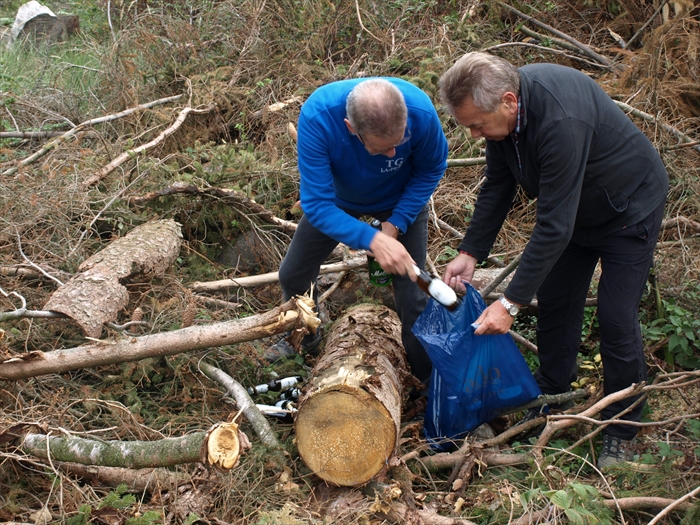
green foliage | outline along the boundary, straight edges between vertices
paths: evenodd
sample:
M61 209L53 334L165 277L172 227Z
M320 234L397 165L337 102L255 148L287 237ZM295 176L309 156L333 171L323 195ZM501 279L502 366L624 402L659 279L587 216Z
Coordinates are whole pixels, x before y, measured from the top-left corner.
M131 494L125 494L128 488L126 484L119 484L114 490L110 492L98 506L99 509L107 507L123 510L136 503L136 498Z
M544 501L554 506L560 513L565 515L572 525L599 524L612 524L612 512L597 502L599 495L597 489L589 485L569 481L565 489L557 490L543 490L538 487L525 492L520 497L522 507L527 511L530 507L534 507Z
M695 313L679 305L675 298L662 299L662 316L647 322L642 321L642 332L645 339L656 342L668 339L665 348L665 359L671 365L676 364L684 368L693 369L700 367L700 342L697 337L700 330L700 320Z
M76 515L72 516L66 520L66 525L87 525L90 521L92 509L90 505L81 505Z

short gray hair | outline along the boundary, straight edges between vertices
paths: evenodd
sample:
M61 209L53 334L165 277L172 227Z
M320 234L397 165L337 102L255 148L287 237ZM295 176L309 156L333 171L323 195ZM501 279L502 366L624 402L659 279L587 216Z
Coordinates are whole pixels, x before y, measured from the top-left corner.
M375 78L363 81L353 88L347 98L346 105L347 118L354 129L357 133L381 137L393 137L403 133L407 122L407 109L403 95L397 87L386 79Z
M520 78L516 68L509 62L499 57L481 52L472 52L464 55L442 76L439 82L441 101L448 111L452 113L471 98L473 103L478 109L488 112L495 112L505 92L512 92L519 96Z

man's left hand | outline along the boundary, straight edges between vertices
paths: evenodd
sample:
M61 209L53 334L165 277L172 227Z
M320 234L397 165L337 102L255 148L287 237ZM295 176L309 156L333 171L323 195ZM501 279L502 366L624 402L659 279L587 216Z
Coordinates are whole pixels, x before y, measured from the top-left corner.
M475 331L475 335L498 334L503 334L508 333L513 323L514 319L507 311L500 301L495 301L485 309L475 323L479 325Z

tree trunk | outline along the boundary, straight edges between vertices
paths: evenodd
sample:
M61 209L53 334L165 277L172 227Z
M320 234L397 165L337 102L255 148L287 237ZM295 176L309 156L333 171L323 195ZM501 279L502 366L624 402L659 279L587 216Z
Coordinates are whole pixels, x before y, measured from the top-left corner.
M325 351L312 371L307 390L300 400L295 423L298 450L303 460L312 471L328 482L343 486L354 486L367 482L382 469L395 452L400 425L403 381L409 374L404 350L401 344L401 325L397 315L386 307L368 304L362 304L352 308L332 326L326 341Z
M76 321L87 335L94 338L99 337L104 323L115 320L120 310L128 304L128 292L123 282L136 275L141 274L150 276L163 274L177 258L180 249L182 236L179 225L174 221L169 219L150 222L138 227L83 262L79 269L81 273L59 288L51 297L44 307L45 310L63 313Z
M49 352L33 352L15 357L0 364L0 380L16 380L48 374L119 363L136 361L147 358L173 355L184 352L254 340L280 333L293 329L309 329L314 332L320 322L315 316L307 298L293 298L282 305L264 313L240 319L203 326L191 326L183 329L110 341L68 349L56 350Z

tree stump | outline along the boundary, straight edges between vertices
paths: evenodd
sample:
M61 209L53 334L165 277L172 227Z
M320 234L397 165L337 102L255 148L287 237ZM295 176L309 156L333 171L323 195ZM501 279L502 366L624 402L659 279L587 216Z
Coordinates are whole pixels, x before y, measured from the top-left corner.
M404 379L409 375L405 352L401 344L401 325L397 315L385 306L362 304L352 308L333 325L326 339L325 351L312 371L306 391L300 399L295 424L297 446L301 458L312 471L327 482L343 486L354 486L367 482L383 468L394 453L398 442Z

